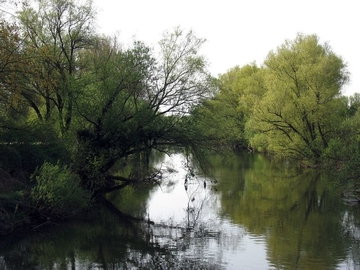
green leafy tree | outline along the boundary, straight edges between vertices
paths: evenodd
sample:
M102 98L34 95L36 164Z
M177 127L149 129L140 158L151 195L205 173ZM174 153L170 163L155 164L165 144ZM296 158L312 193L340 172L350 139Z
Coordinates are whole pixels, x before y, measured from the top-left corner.
M343 121L338 123L335 136L329 141L329 146L324 154L325 163L327 169L327 173L335 179L337 184L343 185L344 189L356 190L359 186L359 181L360 171L358 166L360 159L360 142L359 138L360 130L360 111L357 109L359 105L358 99L359 95L357 94L344 98L345 102L343 112L344 117Z
M266 92L260 101L254 107L253 113L248 126L250 130L255 131L255 135L251 139L251 143L255 146L262 145L269 151L276 154L298 158L304 160L319 161L330 140L334 136L335 128L340 120L336 112L339 107L337 99L340 95L342 86L349 80L344 61L334 53L327 44L321 45L317 36L312 34L308 36L299 34L294 41L287 41L274 52L270 52L264 64L266 70L264 77Z
M148 163L149 152L153 149L166 152L169 146L180 146L187 147L193 151L198 150L206 143L198 132L192 118L188 115L194 107L211 95L213 81L206 69L206 61L198 52L204 41L198 38L191 32L185 33L177 27L172 33L166 33L160 43L160 56L155 55L152 50L140 42L135 42L133 48L123 49L114 41L107 39L99 39L95 49L87 51L82 57L88 64L91 71L85 75L93 83L88 85L82 98L78 103L80 129L78 133L79 146L76 156L76 167L82 179L86 181L89 188L99 190L109 187L109 181L105 180L105 175L119 160L134 155L139 155Z
M25 40L24 45L27 55L32 58L26 74L22 82L22 95L28 102L30 108L35 112L38 119L47 121L56 118L58 129L63 136L69 130L73 119L75 100L80 93L83 86L81 78L82 71L84 67L79 65L79 53L82 51L92 47L95 14L90 1L84 3L70 0L53 0L49 1L37 0L32 1L26 1L22 9L19 13L19 20ZM52 114L55 109L57 115L52 118Z
M263 70L253 63L240 68L237 66L231 69L226 73L220 76L218 80L218 90L213 98L206 101L193 112L194 117L199 119L203 132L211 135L224 145L229 145L236 148L248 146L248 135L245 128L245 124L251 116L251 112L254 105L262 96L264 91L262 75Z
M22 53L22 41L19 29L16 24L6 22L4 19L0 23L0 99L0 123L2 129L12 129L16 122L23 120L27 115L28 110L26 105L21 97L21 89L18 83L22 75L23 67L29 63Z
M246 134L245 125L251 116L251 112L254 105L262 96L264 91L262 75L262 69L258 67L254 62L253 64L246 65L240 68L236 67L220 77L221 82L220 91L220 99L225 108L229 106L233 108L233 112L237 117L237 131L236 133L242 145L247 146L248 144L248 135Z

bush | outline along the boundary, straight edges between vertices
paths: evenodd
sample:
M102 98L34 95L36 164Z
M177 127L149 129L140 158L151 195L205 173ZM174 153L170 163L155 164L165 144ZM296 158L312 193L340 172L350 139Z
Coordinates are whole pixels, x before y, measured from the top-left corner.
M31 198L39 212L47 217L64 218L74 215L89 205L91 198L91 194L80 186L80 180L78 176L72 173L70 169L66 166L61 166L58 162L56 165L46 162L32 175L32 180L36 182L31 191Z

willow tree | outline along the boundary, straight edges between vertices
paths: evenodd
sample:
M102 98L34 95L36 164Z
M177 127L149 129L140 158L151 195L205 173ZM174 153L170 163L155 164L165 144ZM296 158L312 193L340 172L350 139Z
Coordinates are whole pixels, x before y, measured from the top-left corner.
M269 53L264 63L265 72L264 77L266 92L259 102L254 107L252 119L247 126L258 134L252 137L253 146L261 145L273 153L318 162L324 151L328 146L329 141L334 134L336 125L340 121L336 112L339 106L337 97L341 95L342 86L348 81L348 75L344 61L332 51L328 44L320 44L317 35L303 35L299 34L294 41L287 41L275 51Z

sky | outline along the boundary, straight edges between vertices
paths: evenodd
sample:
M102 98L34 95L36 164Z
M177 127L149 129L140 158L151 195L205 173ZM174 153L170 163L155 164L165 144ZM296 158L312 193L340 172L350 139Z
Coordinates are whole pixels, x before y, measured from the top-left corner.
M165 31L173 29L178 26L185 30L193 30L197 37L207 39L201 52L208 59L210 72L215 76L225 73L230 69L236 66L242 66L254 62L260 67L270 51L275 50L287 40L294 40L299 32L306 35L315 34L319 37L321 44L328 43L335 54L341 57L347 65L347 69L350 73L350 82L344 89L343 95L351 95L356 92L360 92L360 41L359 34L360 18L357 0L234 0L224 0L220 1L208 0L185 0L179 1L162 0L93 0L98 12L97 20L99 32L109 35L118 34L120 42L126 45L131 44L134 39L143 41L148 45L155 47Z

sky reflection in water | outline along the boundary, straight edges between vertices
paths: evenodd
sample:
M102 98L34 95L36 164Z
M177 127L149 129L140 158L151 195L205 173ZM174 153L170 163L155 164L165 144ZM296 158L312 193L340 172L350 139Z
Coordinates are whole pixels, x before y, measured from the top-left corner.
M0 239L0 268L9 270L54 269L295 269L360 269L360 214L358 208L346 206L340 199L338 193L327 180L314 170L301 170L287 162L279 162L268 160L264 156L245 154L226 159L218 156L213 156L214 173L217 183L206 182L204 187L204 178L186 170L186 163L182 154L175 154L170 157L157 157L157 163L164 171L164 182L159 186L128 187L108 197L123 212L154 221L155 225L144 222L125 222L122 218L103 208L92 220L82 220L48 228L44 231L12 236L8 239Z

